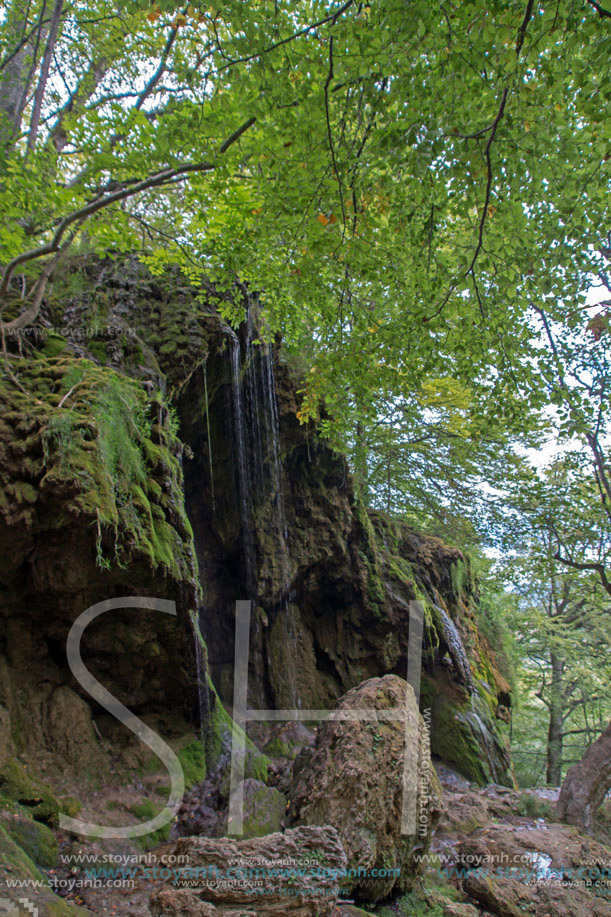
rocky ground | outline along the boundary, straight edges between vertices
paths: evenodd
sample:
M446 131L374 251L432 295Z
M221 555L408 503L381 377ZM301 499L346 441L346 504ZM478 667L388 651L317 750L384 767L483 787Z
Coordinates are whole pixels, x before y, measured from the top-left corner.
M421 875L408 891L363 910L352 902L349 887L333 907L311 901L303 907L294 899L254 906L238 895L218 893L214 901L204 901L184 883L174 888L159 870L169 866L180 851L189 853L189 861L208 862L212 854L220 864L235 855L279 857L287 843L295 856L311 853L313 842L326 860L337 862L343 857L335 833L328 829L288 828L290 812L282 816L277 806L253 803L263 821L252 829L253 839L236 844L221 838L179 839L136 841L81 839L61 832L29 817L25 807L4 807L0 813L1 836L18 842L19 847L1 844L3 878L46 876L52 888L27 889L27 896L43 916L86 913L132 917L247 917L277 914L354 917L369 913L384 917L471 917L481 914L496 917L609 917L611 913L611 848L604 823L611 824L611 811L604 810L596 837L581 836L576 829L553 821L554 790L516 791L496 785L479 788L436 761L436 768L443 790L442 813ZM122 785L108 785L92 791L78 818L109 824L143 820L161 808L167 786L162 773L133 771ZM292 732L282 725L275 738L268 734L267 747L283 753L271 759L270 780L287 790L286 770L292 737L296 745L313 736L300 728ZM129 881L93 884L78 857L91 857L94 864L115 867L119 859L129 868L149 845L149 858ZM198 811L205 809L214 785L213 774L201 787L191 790L181 814L183 827L196 825ZM268 818L272 829L289 830L289 834L260 835ZM225 792L217 780L215 805ZM222 819L210 833L219 834L223 828ZM265 786L262 781L249 777L250 783Z

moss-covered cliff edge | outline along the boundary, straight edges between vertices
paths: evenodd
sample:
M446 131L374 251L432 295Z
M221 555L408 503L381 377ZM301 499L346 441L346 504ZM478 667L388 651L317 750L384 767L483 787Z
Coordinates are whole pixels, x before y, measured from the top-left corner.
M0 577L3 595L0 694L1 763L27 756L54 771L53 759L64 759L77 772L100 772L99 736L118 742L121 730L74 682L65 659L65 640L71 623L86 608L102 599L134 594L170 598L177 603L178 621L152 612L115 612L83 638L83 657L95 676L139 716L159 719L169 733L198 728L198 701L214 706L214 695L199 689L191 621L197 611L208 647L211 674L224 701L232 703L234 601L248 596L254 603L250 666L250 702L281 706L330 707L343 692L373 675L406 673L409 601L422 601L426 622L421 705L431 709L432 751L477 781L512 779L500 730L509 692L476 625L476 591L462 552L359 506L345 461L296 420L298 379L280 350L257 344L245 327L238 336L219 319L213 290L196 294L177 273L154 279L136 260L78 263L55 288L32 335L9 341L1 378L4 409L0 420L1 542L7 562ZM64 737L61 725L67 715L82 723L80 741ZM209 739L218 752L218 721L212 713ZM236 428L236 403L248 420L241 434ZM250 463L246 478L239 463Z

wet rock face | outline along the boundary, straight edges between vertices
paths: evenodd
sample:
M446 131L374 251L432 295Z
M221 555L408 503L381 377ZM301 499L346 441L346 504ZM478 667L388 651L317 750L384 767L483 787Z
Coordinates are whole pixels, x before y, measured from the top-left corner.
M151 896L150 911L160 917L231 917L257 915L261 917L329 917L334 912L338 893L337 875L346 869L346 857L337 833L333 827L301 827L255 839L238 841L228 839L184 838L176 842L172 849L185 871L183 881L186 886L194 884L189 875L198 875L197 888L163 889ZM297 876L295 869L306 874Z
M332 708L340 696L369 677L406 673L410 601L420 599L427 609L424 645L422 702L432 713L431 732L436 753L460 766L471 779L512 781L495 717L505 708L509 692L473 619L476 598L466 559L459 550L359 506L345 461L297 419L301 381L278 346L256 345L256 329L248 322L236 333L223 324L213 306L194 301L193 292L176 271L155 279L132 257L125 261L79 264L85 292L60 294L46 317L55 327L70 328L71 341L49 336L27 382L40 402L21 406L19 389L11 393L12 407L0 420L0 475L7 494L5 524L0 524L1 584L0 655L12 669L7 690L0 685L0 734L11 738L18 716L13 697L27 695L32 724L45 721L47 700L28 673L43 670L47 694L64 684L79 692L67 669L64 648L69 625L89 604L128 592L175 599L179 622L156 614L117 614L84 635L84 657L97 678L139 714L175 706L197 717L189 612L198 602L188 516L194 532L203 594L200 621L208 645L212 676L223 700L232 705L235 599L253 598L248 701L251 706ZM96 433L83 394L104 392L110 383L119 387L118 406L127 392L143 410L139 447L145 454L146 482L133 479L127 488L116 488L110 470L91 458ZM78 469L66 464L64 414L78 417ZM91 386L77 389L59 406L85 362ZM41 747L52 733L33 730L31 744ZM170 416L169 401L178 413L183 451ZM114 531L122 532L120 558L115 555Z
M425 607L422 706L431 710L431 733L436 753L463 770L466 776L481 783L491 780L512 784L511 766L499 726L501 714L506 718L509 688L496 667L494 651L478 631L475 615L477 596L468 561L459 550L359 506L345 460L298 422L300 380L277 346L263 354L244 331L237 336L221 329L210 341L206 365L196 371L178 401L182 435L194 454L184 465L187 509L193 525L204 594L200 622L208 647L212 675L223 701L232 705L236 599L253 599L250 635L249 706L282 708L333 708L341 695L368 678L394 673L404 677L407 670L410 601L419 600ZM247 423L238 422L235 404L240 404Z
M355 718L348 720L328 720L321 725L313 751L305 762L297 762L295 782L291 792L291 815L294 822L300 824L330 824L337 829L348 859L349 875L345 882L348 892L363 901L373 902L408 889L419 870L418 855L425 853L440 812L441 789L431 762L425 725L419 713L411 687L397 676L389 675L382 678L371 679L349 692L339 701L338 712ZM401 719L388 719L383 716L388 710L399 710ZM363 719L360 711L375 710L374 719Z
M109 691L140 716L172 709L180 717L197 718L190 612L197 606L197 582L191 533L184 509L179 443L164 395L161 375L152 381L146 358L132 335L100 341L89 324L103 307L109 328L136 327L151 291L140 271L115 287L108 270L83 265L78 278L87 290L77 303L69 296L47 306L46 324L75 332L72 343L54 333L32 339L35 348L17 369L26 393L6 379L0 382L0 587L0 737L0 761L21 752L33 762L36 755L52 754L59 765L94 774L100 766L99 744L91 720L101 713L72 676L66 659L66 641L71 625L82 612L99 601L125 595L148 595L176 601L177 617L146 611L112 611L94 622L83 635L82 654L86 666Z

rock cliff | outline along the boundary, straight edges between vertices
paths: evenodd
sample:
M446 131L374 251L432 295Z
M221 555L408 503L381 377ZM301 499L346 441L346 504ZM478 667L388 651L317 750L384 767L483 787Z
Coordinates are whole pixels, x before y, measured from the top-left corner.
M27 341L9 342L20 379L6 371L1 381L5 404L0 424L2 592L0 719L5 760L16 752L50 752L82 766L82 755L96 768L95 731L113 733L115 726L75 683L67 667L64 642L72 620L95 601L124 594L164 596L178 602L178 623L151 612L115 613L83 638L83 656L97 678L140 716L176 713L193 722L215 702L200 664L199 691L192 625L197 608L214 684L226 704L232 704L235 599L252 598L249 703L261 706L331 708L340 696L371 676L406 675L410 601L422 602L425 619L421 707L430 710L432 752L477 781L511 782L510 764L500 732L510 699L493 651L477 629L477 590L462 551L360 505L345 461L297 419L299 378L279 346L259 341L256 301L241 293L248 310L237 335L218 315L222 299L211 288L198 297L176 273L155 279L133 258L118 262L81 261L57 284L40 327ZM57 723L66 715L83 720L81 743L63 737Z

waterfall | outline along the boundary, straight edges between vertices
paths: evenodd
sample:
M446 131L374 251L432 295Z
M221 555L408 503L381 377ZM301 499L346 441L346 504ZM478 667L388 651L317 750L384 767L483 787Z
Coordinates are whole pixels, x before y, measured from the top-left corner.
M488 771L493 781L502 783L505 764L504 760L506 754L476 709L474 698L472 699L471 709L457 715L457 719L467 726L479 750L484 753L488 767Z
M230 347L233 435L242 535L242 552L244 567L243 583L248 588L248 597L254 601L262 600L274 609L274 620L281 629L286 661L285 678L292 707L299 707L298 694L296 689L299 642L293 619L292 608L295 597L291 589L291 564L285 503L279 416L274 370L272 345L262 337L258 300L255 295L247 295L247 313L238 335L228 329ZM255 634L260 624L255 616Z
M443 639L448 648L449 653L457 673L461 679L463 684L468 690L471 695L474 689L470 665L460 635L456 626L448 614L442 607L435 605L434 607L441 620Z
M206 683L206 676L207 666L202 643L202 639L199 627L198 615L195 613L192 618L192 622L196 668L200 737L203 741L205 737L204 732L206 723L208 722L210 713L209 696Z
M279 420L271 344L258 338L256 297L249 296L246 320L241 330L242 341L231 331L230 346L234 448L236 459L246 583L252 599L256 599L259 588L266 586L283 599L287 597L290 581L290 564L280 448ZM263 537L263 557L257 558L257 543Z
M242 394L241 365L241 351L239 338L231 331L230 339L231 389L233 416L233 445L237 469L238 493L242 531L242 544L244 567L244 579L251 598L256 596L257 575L252 516L253 504L252 499L250 449L247 453L247 435Z

